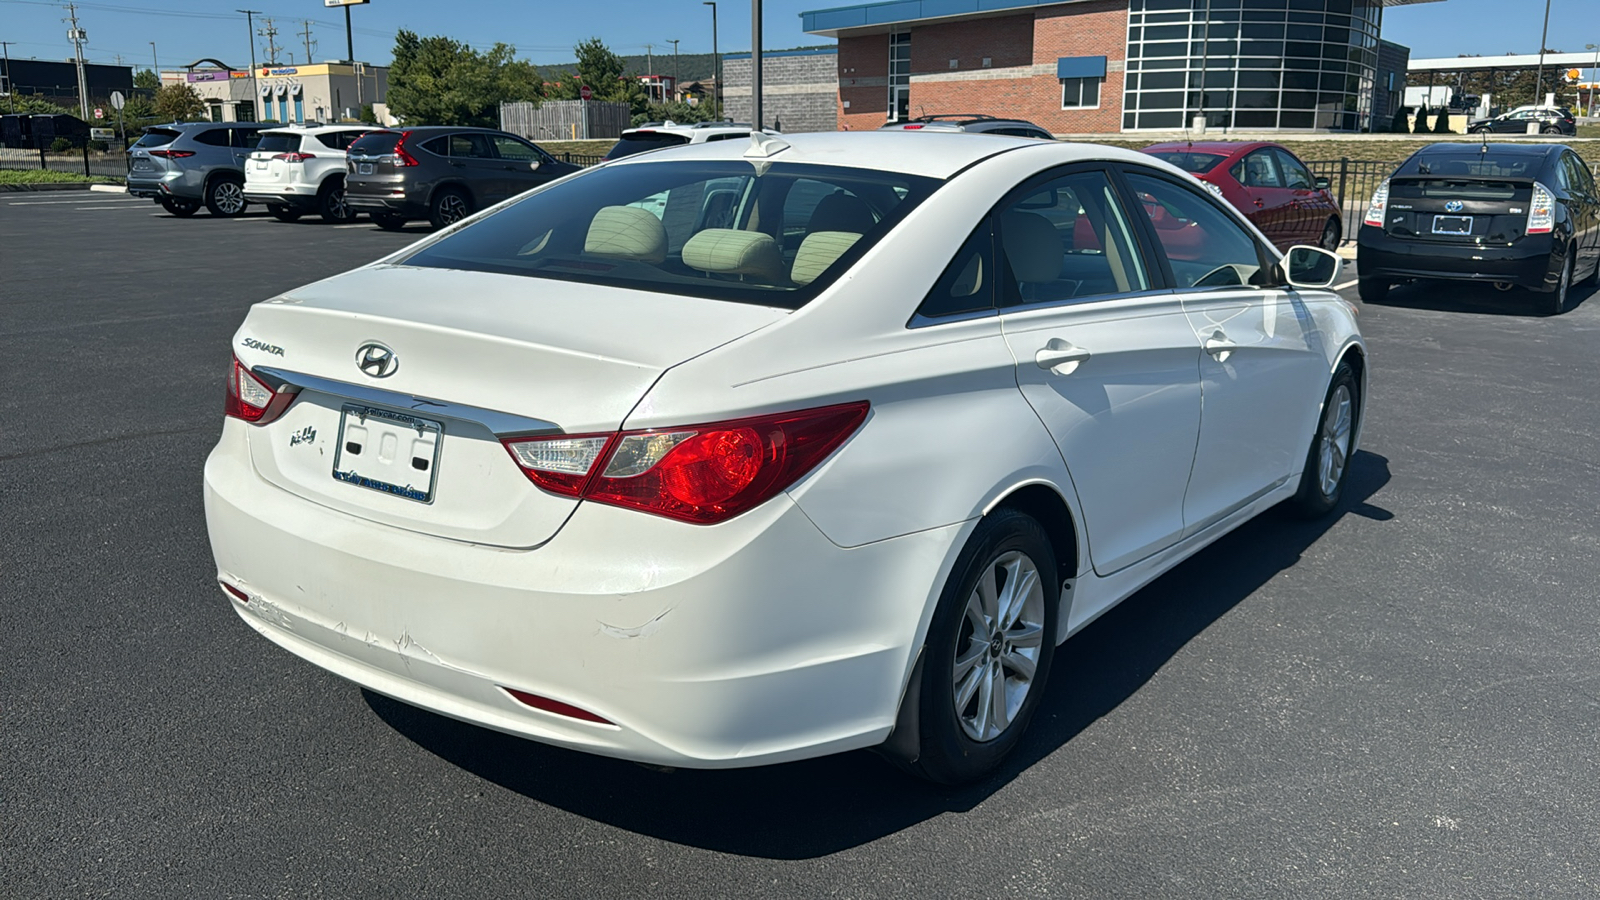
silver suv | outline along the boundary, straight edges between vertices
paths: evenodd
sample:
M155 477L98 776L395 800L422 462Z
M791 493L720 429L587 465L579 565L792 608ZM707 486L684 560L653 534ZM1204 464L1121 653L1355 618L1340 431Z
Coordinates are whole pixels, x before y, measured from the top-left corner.
M204 204L213 216L232 217L241 214L248 205L243 192L246 160L258 142L262 124L234 123L178 123L147 127L143 136L129 149L130 168L126 182L129 195L154 199L175 216L191 216Z

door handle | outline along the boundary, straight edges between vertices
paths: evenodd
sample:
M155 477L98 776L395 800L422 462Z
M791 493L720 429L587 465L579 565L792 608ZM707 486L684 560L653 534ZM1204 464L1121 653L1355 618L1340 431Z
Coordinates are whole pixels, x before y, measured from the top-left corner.
M1217 329L1204 341L1203 346L1205 352L1213 356L1219 363L1224 362L1230 357L1237 345L1228 339L1222 329Z
M1091 358L1091 353L1087 350L1075 346L1065 340L1051 339L1045 347L1036 352L1035 363L1041 368L1046 369L1057 375L1069 375L1082 363Z

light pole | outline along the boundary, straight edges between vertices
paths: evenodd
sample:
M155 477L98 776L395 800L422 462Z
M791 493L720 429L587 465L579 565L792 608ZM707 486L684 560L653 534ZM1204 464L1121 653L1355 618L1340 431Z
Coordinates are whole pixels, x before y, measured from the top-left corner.
M156 50L156 43L152 41L147 43L149 43L152 49L152 59L153 67L152 71L156 76L158 80L158 88L159 86L159 67Z
M722 106L721 102L722 90L722 63L718 47L717 4L714 0L703 0L703 4L711 7L713 23L714 88L713 94L714 112L717 119L722 120Z
M1541 41L1538 70L1536 77L1536 87L1533 100L1533 105L1540 105L1540 99L1542 88L1542 79L1544 60L1547 41L1550 6L1550 0L1546 0L1546 6Z
M259 92L257 82L255 48L254 41L255 33L253 27L253 15L260 11L241 9L235 11L247 15L247 32L250 38L251 58L251 75L252 119L256 121L260 120Z
M665 42L672 43L674 50L673 56L674 62L674 82L673 91L674 95L673 99L676 100L677 86L679 75L679 55L678 46L681 40L675 39L670 39Z
M9 101L10 111L14 114L16 110L15 103L15 90L12 77L9 56L9 46L11 42L0 42L0 49L3 49L5 62L5 82Z
M1585 45L1585 49L1595 50L1595 63L1590 72L1590 94L1587 115L1593 118L1594 114L1596 81L1600 79L1600 45L1590 43Z
M751 88L752 92L752 125L758 131L763 128L761 79L762 69L762 0L751 0L752 16Z

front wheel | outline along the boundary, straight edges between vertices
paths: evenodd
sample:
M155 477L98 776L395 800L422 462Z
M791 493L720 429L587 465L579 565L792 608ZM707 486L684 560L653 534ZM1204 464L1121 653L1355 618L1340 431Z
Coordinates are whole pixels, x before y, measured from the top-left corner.
M207 190L205 203L208 210L213 216L224 217L236 217L244 213L247 203L243 195L243 181L236 176L222 176L214 179Z
M1358 294L1362 302L1370 304L1383 302L1386 298L1390 288L1390 284L1387 280L1374 278L1359 278L1358 283Z
M1320 420L1309 449L1297 493L1288 502L1293 511L1305 518L1315 518L1326 514L1338 504L1347 475L1359 411L1359 386L1349 361L1341 361L1334 371L1323 405Z
M169 198L160 200L160 205L169 213L175 216L182 217L193 216L198 210L200 205L197 201L174 199Z
M434 228L442 229L471 215L472 211L470 199L460 190L452 188L439 190L434 196L430 205L430 221Z
M922 676L916 693L916 760L902 763L914 775L939 783L960 785L991 773L1018 743L1041 698L1055 650L1060 583L1051 541L1036 519L1004 507L982 519L957 560L932 619L919 668Z
M1325 226L1319 246L1323 249L1333 252L1337 251L1342 240L1341 229L1337 218L1330 218Z

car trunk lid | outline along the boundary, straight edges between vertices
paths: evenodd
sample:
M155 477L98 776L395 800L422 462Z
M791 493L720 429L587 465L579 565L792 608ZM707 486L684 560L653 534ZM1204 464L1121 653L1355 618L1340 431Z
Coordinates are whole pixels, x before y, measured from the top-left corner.
M1384 230L1393 237L1444 243L1508 243L1523 237L1526 228L1534 181L1527 178L1470 178L1443 175L1439 176L1396 176L1390 180Z
M153 155L151 151L165 151L182 132L172 129L150 128L129 149L129 171L137 177L154 178L166 173L170 167L169 160L162 154Z
M271 385L285 382L301 389L280 419L250 430L250 456L263 478L287 491L352 516L451 539L509 547L535 547L555 535L578 501L542 491L527 480L499 441L504 436L542 432L578 434L615 431L664 369L781 319L787 313L772 308L517 276L377 265L314 284L254 307L236 337L235 355ZM394 359L392 371L359 367L374 346Z

